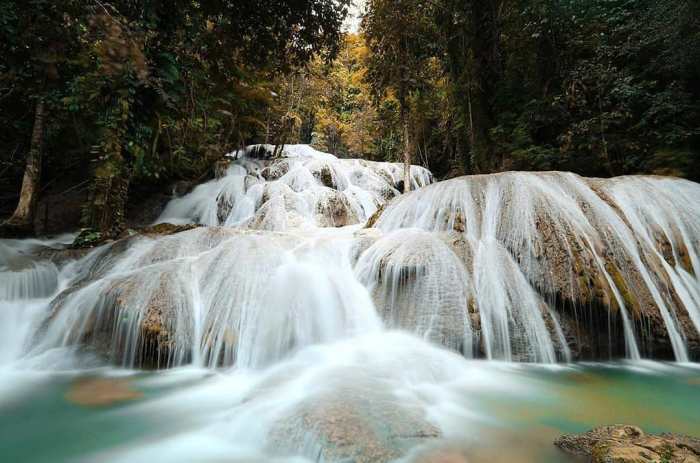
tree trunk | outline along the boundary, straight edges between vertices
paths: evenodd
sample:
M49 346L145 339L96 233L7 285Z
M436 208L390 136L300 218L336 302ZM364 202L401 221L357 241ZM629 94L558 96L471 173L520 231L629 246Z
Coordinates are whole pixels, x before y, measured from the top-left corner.
M117 163L112 163L109 167L100 166L101 173L96 175L90 193L89 201L85 216L84 225L91 230L98 231L103 238L117 236L125 227L127 198L128 200L129 176L126 167Z
M121 141L118 130L108 129L100 149L103 155L94 172L93 184L91 186L88 201L83 212L83 225L93 231L99 232L101 238L109 238L117 235L125 228L126 220L126 210L131 173L122 154Z
M2 234L13 235L22 235L31 234L33 230L33 221L40 188L45 115L45 102L40 98L36 104L33 130L23 179L18 204L12 216L2 226Z
M499 30L496 7L492 2L483 0L473 0L472 7L472 29L471 45L473 53L472 68L473 81L470 90L470 115L473 125L472 133L473 141L471 148L471 166L474 173L489 173L498 169L500 162L494 156L493 145L489 131L494 127L494 117L492 109L492 102L495 92L495 86L499 78Z
M404 174L403 193L409 192L411 188L411 174L410 174L412 151L408 116L407 111L402 105L401 113L404 135L404 150L403 154L404 166Z

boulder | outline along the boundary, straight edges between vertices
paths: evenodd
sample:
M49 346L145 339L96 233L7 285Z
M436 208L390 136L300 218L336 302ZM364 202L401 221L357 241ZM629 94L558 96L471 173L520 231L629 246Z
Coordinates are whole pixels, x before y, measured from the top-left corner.
M676 434L647 434L638 427L627 425L614 425L595 428L585 433L564 435L555 440L555 445L569 454L587 457L594 463L637 463L641 462L658 463L700 463L700 439Z
M302 453L319 461L337 461L361 463L381 463L395 461L417 446L441 436L440 430L424 419L422 410L402 404L375 385L359 394L355 386L340 386L338 391L322 394L302 403L287 417L282 419L271 432L272 441L278 448L295 453ZM446 463L452 460L428 459L427 462Z
M320 184L328 188L337 189L337 186L334 179L334 175L332 170L329 165L324 165L316 170L312 170L312 174L317 180Z
M320 225L326 227L341 227L358 223L359 219L350 204L347 198L344 194L328 188L319 191L323 194L319 194L315 207L316 222Z

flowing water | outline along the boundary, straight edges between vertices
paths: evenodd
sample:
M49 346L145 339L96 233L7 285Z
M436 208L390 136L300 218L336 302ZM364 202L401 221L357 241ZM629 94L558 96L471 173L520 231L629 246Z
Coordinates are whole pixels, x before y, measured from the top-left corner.
M270 159L264 146L233 153L223 175L170 202L157 222L204 225L169 235L137 234L86 253L59 258L72 235L49 240L0 241L0 453L5 461L255 461L437 461L437 454L465 455L468 461L571 462L551 445L561 432L583 431L597 424L628 423L655 430L700 435L700 367L687 362L700 339L700 186L680 180L640 177L599 180L558 173L476 176L435 183L427 169L411 169L413 193L399 196L402 165L338 159L305 146L287 146L281 159ZM679 363L650 361L664 345ZM590 356L606 363L565 363Z

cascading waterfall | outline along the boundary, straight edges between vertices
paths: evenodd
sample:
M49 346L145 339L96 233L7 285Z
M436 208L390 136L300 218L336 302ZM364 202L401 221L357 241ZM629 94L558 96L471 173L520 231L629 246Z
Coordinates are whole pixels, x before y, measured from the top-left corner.
M0 272L3 282L0 286L0 301L11 301L44 298L54 293L58 284L58 270L52 262L37 262L23 255L20 251L0 242Z
M428 170L413 166L411 172L412 193L400 195L403 165L337 158L305 146L288 146L274 159L274 147L259 145L229 155L222 175L169 202L156 224L90 251L64 251L72 236L52 240L0 241L0 372L6 375L0 391L21 390L34 379L13 382L20 367L44 373L81 371L110 362L124 368L109 372L124 376L132 368L177 368L146 380L167 385L205 376L205 384L127 409L125 416L163 416L176 425L174 436L146 439L134 447L94 456L99 461L144 461L165 456L170 461L237 458L243 461L381 461L424 462L434 448L422 444L444 438L483 440L464 420L474 424L493 420L477 414L479 393L532 398L543 386L516 364L468 362L469 358L549 364L574 360L628 357L638 370L647 368L641 357L673 357L682 363L700 354L700 185L681 180L646 177L587 179L567 173L508 173L460 178L434 183ZM572 374L578 366L526 367Z
M42 248L48 248L55 245L62 245L71 240L73 236L64 236L51 240L0 240L0 367L15 362L26 354L27 346L31 338L45 314L46 307L49 301L59 290L59 271L56 265L49 261L38 260L30 255Z
M700 228L700 187L692 182L666 179L626 177L608 180L587 180L572 174L552 173L506 173L487 176L467 177L441 182L397 199L386 209L377 222L377 227L386 232L412 226L435 232L453 231L476 241L477 256L486 248L501 247L516 260L531 289L531 294L556 295L578 302L593 299L598 291L606 303L621 313L628 358L639 358L638 337L630 311L652 317L660 314L676 360L688 360L685 336L691 335L697 338L699 313L697 267L698 235ZM517 287L518 278L502 270L501 260L492 255L475 263L472 272L500 280L497 291L476 290L483 312L491 314L508 292ZM538 319L536 306L529 312L531 319ZM519 296L518 303L521 309L530 306ZM487 341L486 352L494 350ZM486 326L485 336L494 328Z
M87 344L125 366L174 366L192 362L209 366L238 364L241 368L265 365L302 346L378 330L381 325L366 289L355 278L353 268L354 251L357 245L353 230L338 227L355 224L356 229L389 198L397 194L402 165L354 160L341 160L305 146L287 146L282 159L258 158L261 146L231 154L226 176L196 187L190 194L170 202L158 222L199 223L210 226L159 239L135 237L95 251L83 260L69 290L53 301L43 340L36 351L59 345ZM415 189L432 181L429 171L414 166L412 183Z
M689 337L695 341L699 326L698 239L700 235L698 186L690 182L652 178L587 179L564 173L509 173L459 178L430 185L430 173L416 166L412 170L413 193L397 197L402 165L340 159L304 146L287 146L279 159L269 157L274 147L256 146L229 155L224 175L169 203L157 222L206 225L165 237L135 236L95 250L77 264L65 291L52 301L42 342L34 346L35 353L55 346L88 345L122 365L168 367L191 363L211 367L236 364L240 367L266 366L305 346L388 328L407 330L470 357L546 363L573 359L581 327L563 307L587 307L596 325L587 342L604 346L588 356L612 355L619 336L629 359L652 354L647 337L667 336L675 359L687 362ZM58 268L52 263L20 256L4 260L32 271L14 272L2 291L26 291L46 298L57 286ZM622 325L621 337L614 332L615 319ZM376 228L360 228L367 221Z
M397 230L379 239L362 254L356 266L358 277L373 295L388 327L405 329L416 333L432 341L462 352L468 357L473 356L473 332L467 308L469 299L473 293L468 275L461 261L439 237L422 230ZM464 283L452 285L446 284L452 280Z
M376 330L380 325L366 291L354 279L349 257L351 245L333 246L288 235L273 235L219 228L201 228L157 240L136 238L121 256L113 250L104 256L88 256L88 260L108 260L109 264L99 263L90 273L97 279L79 287L55 301L53 314L40 349L46 346L87 342L108 353L125 366L140 366L147 357L153 366L176 366L195 360L209 366L237 364L242 367L257 366L276 360L286 352L310 344L332 340L355 333Z
M221 225L231 227L278 231L300 228L335 227L363 223L385 202L399 193L396 187L403 177L403 166L398 164L336 158L329 154L319 152L305 145L289 145L284 148L285 157L277 160L251 157L266 147L256 146L230 154L229 159L233 161L222 178L196 187L192 193L170 202L158 221L176 223L199 223L205 225ZM432 182L430 171L413 165L411 170L412 188L419 188Z

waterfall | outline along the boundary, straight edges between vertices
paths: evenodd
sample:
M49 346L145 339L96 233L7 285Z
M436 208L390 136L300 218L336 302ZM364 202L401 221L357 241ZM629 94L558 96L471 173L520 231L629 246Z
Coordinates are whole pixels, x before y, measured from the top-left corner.
M470 280L462 262L440 238L432 234L419 230L403 229L386 235L378 240L362 254L356 266L358 277L373 295L384 320L389 328L399 328L414 332L427 339L462 352L470 358L473 354L473 332L467 307L469 299L473 296ZM450 282L461 282L462 284L450 284Z
M163 368L189 364L210 368L235 365L239 369L258 369L275 364L305 348L392 329L406 331L470 358L547 363L583 358L674 356L679 361L687 361L700 343L700 186L683 180L648 177L589 179L566 173L509 173L463 177L434 183L429 170L411 167L412 192L399 195L403 165L337 158L304 145L286 146L279 157L273 158L274 147L259 145L228 154L223 174L170 201L156 223L191 224L163 237L153 233L136 234L100 247L74 262L55 264L36 250L39 243L0 241L0 290L5 326L16 326L21 305L32 305L22 329L4 328L16 358L20 353L37 355L55 348L80 346L121 366Z
M40 323L50 299L59 289L59 271L56 265L49 261L35 259L30 255L35 251L65 242L71 238L66 236L51 240L0 240L0 366L12 364L25 355L29 341Z
M636 176L594 180L560 172L516 172L462 177L436 183L427 169L411 167L411 193L400 194L404 165L338 158L305 146L287 146L277 158L273 147L260 144L227 155L218 176L171 200L154 223L90 250L66 249L74 236L40 240L0 240L0 402L15 427L13 409L52 406L51 426L56 416L101 418L86 425L108 427L120 444L85 450L67 438L67 442L82 451L49 456L57 461L74 461L77 453L91 461L199 460L420 462L466 455L480 446L500 457L504 438L504 429L529 427L541 438L529 415L551 418L553 402L564 403L566 423L578 422L581 404L616 418L623 390L630 415L638 418L637 401L659 396L649 417L666 408L669 391L684 404L669 415L693 423L692 393L697 367L680 363L700 359L700 185L679 179ZM554 363L621 358L631 361L594 366ZM9 450L33 456L34 450L20 440ZM105 410L87 408L114 400L134 400ZM122 442L121 424L136 431ZM677 359L677 366L642 360ZM646 380L631 383L625 377L632 372ZM523 457L513 448L511 461Z
M479 244L472 275L496 279L492 292L488 285L476 290L482 312L482 321L493 322L485 331L508 332L507 340L513 339L512 322L504 322L507 311L493 312L514 288L522 287L517 277L504 270L501 259L493 251L488 255L486 249L503 248L505 257L520 269L533 298L537 293L550 300L557 296L578 303L600 299L613 310L620 311L628 358L640 358L638 340L642 318L661 318L676 360L688 361L685 337L691 335L697 338L700 327L697 323L700 306L698 298L698 256L700 229L700 186L684 180L643 177L623 177L609 180L585 179L569 173L510 173L459 178L435 184L397 199L385 209L376 226L386 232L412 227L435 232L454 231ZM528 308L529 320L536 320L533 333L542 332L536 307L521 295L515 299L521 308ZM499 347L486 345L486 350L509 349L506 338L500 336Z
M329 154L319 152L306 145L286 145L283 159L249 157L266 147L258 145L230 154L228 159L232 161L223 177L196 187L192 193L172 201L159 218L159 222L184 223L199 223L205 225L222 225L230 227L278 231L299 228L333 227L363 223L387 200L399 194L397 187L403 176L403 166L399 164L350 159L339 159ZM433 178L427 169L413 166L411 170L412 188L419 188L431 182Z

